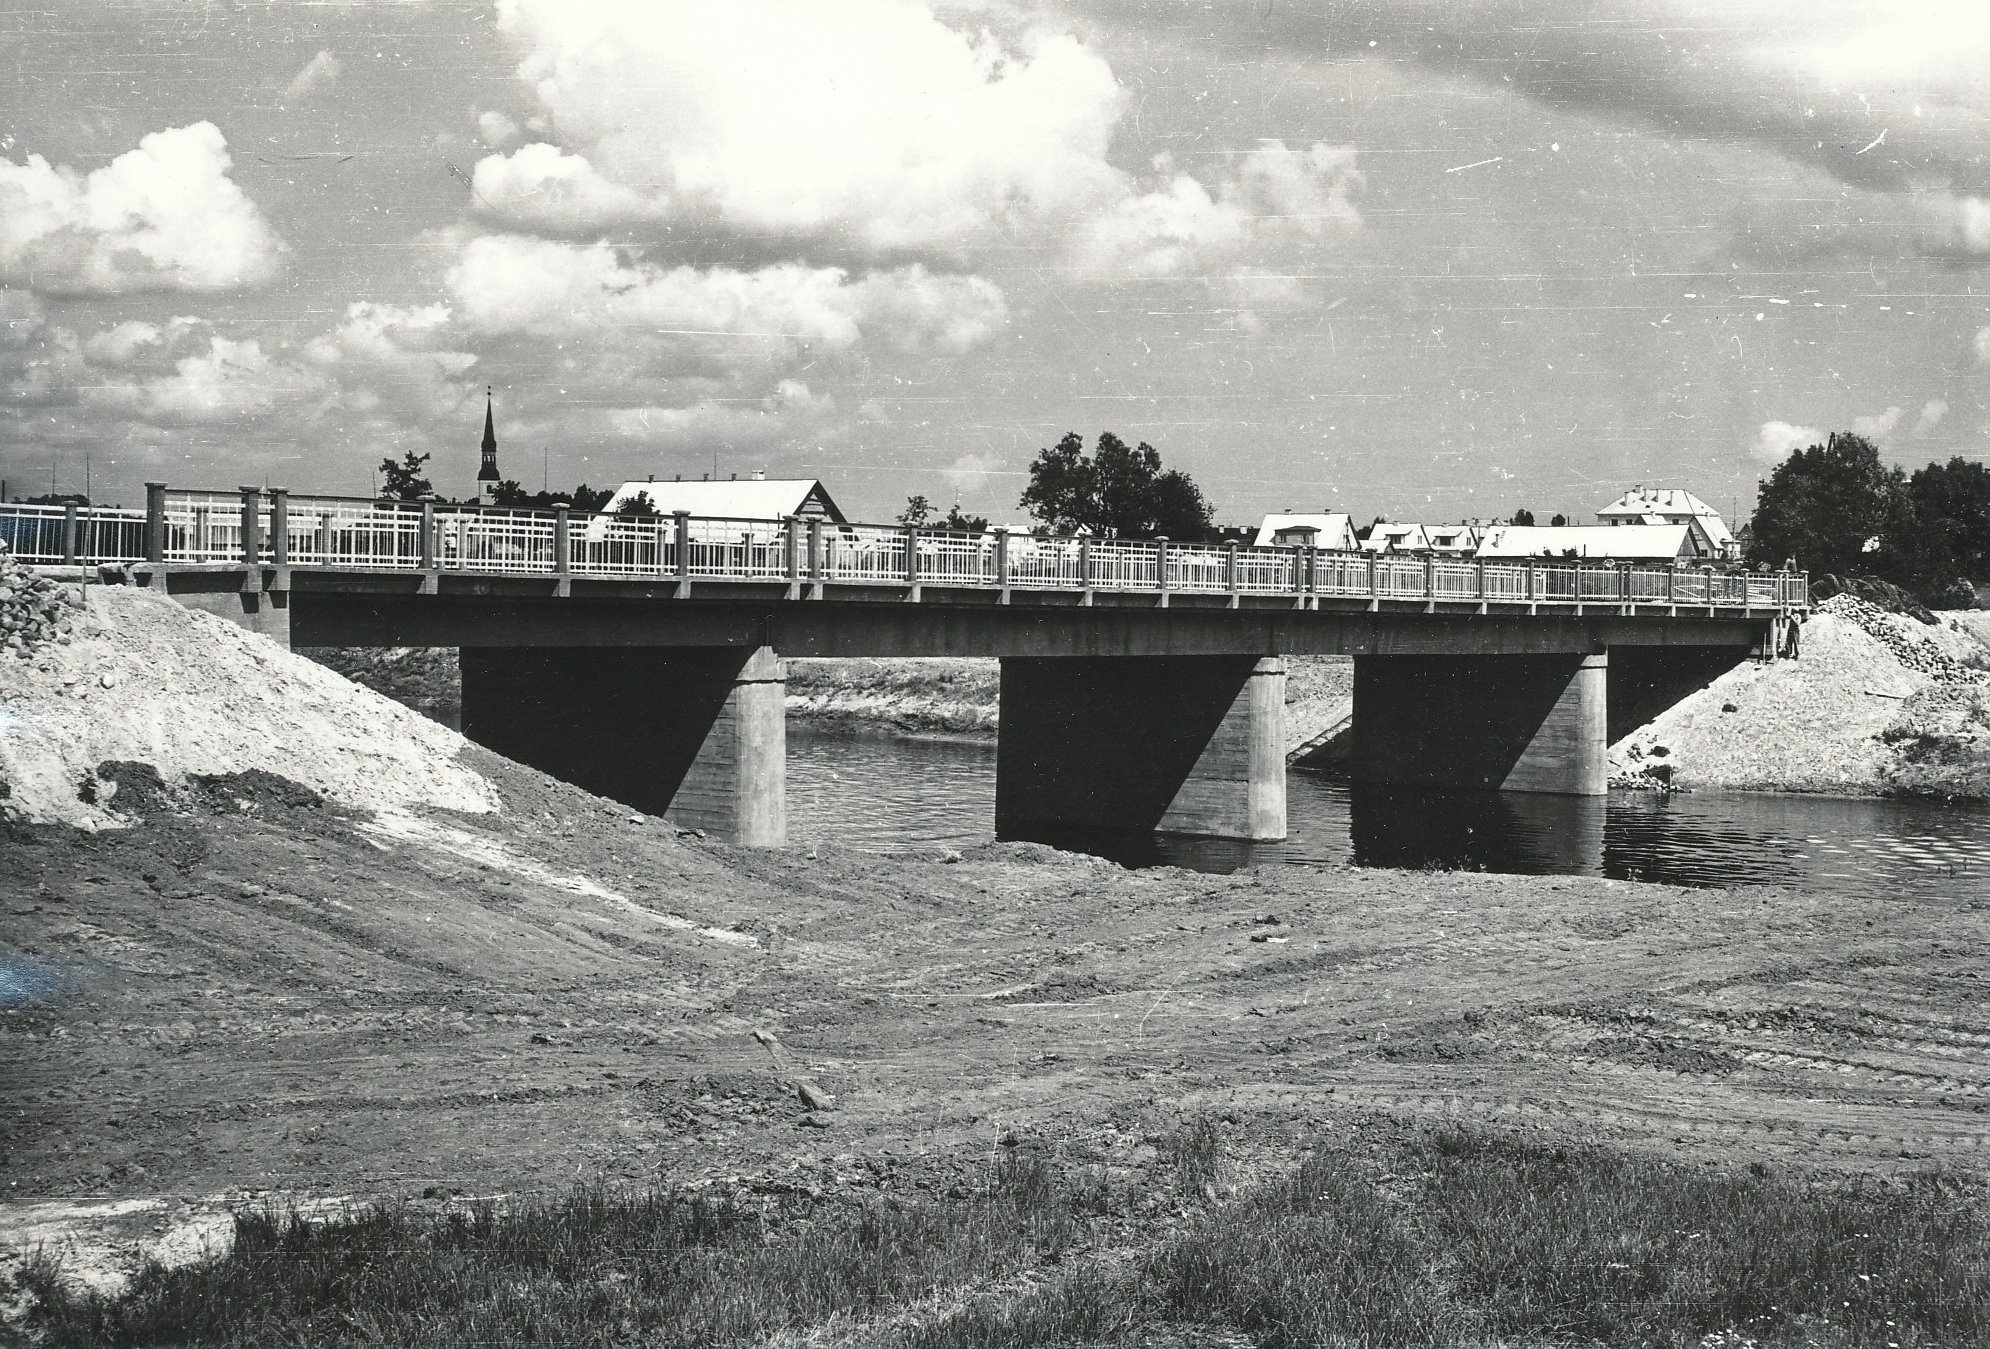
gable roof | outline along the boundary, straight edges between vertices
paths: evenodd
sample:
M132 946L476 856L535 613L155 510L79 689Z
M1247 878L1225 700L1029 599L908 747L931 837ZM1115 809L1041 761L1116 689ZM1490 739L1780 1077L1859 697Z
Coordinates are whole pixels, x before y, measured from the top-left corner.
M1349 549L1355 546L1350 517L1346 512L1321 513L1277 513L1265 515L1250 546L1257 547L1273 546L1276 533L1310 528L1317 531L1312 546L1330 549Z
M1423 525L1413 523L1407 524L1383 521L1374 524L1361 545L1364 551L1375 552L1410 551L1429 547Z
M1476 554L1481 558L1562 558L1571 552L1584 559L1669 561L1696 556L1691 525L1682 523L1653 525L1541 526L1499 526L1488 531Z
M626 481L602 508L603 513L614 513L624 501L646 494L658 513L668 516L682 510L694 516L776 521L790 515L818 515L842 524L846 519L830 498L819 479L769 480L681 481Z

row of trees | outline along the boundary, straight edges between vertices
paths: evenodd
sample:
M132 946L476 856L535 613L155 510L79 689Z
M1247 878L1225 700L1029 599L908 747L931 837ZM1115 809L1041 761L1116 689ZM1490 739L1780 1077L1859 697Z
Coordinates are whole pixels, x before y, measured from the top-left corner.
M1790 562L1812 574L1876 576L1914 592L1933 607L1973 604L1972 580L1990 579L1990 467L1957 457L1912 472L1884 464L1874 443L1853 433L1832 433L1824 443L1796 451L1762 483L1751 524L1750 561L1774 565Z

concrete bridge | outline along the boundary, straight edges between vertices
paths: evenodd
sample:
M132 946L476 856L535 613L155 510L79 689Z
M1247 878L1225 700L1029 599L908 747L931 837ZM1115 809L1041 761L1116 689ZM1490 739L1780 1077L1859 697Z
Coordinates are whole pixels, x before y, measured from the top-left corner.
M461 647L464 732L475 741L598 793L750 845L779 845L786 838L783 656L984 656L1002 661L996 831L1005 838L1148 830L1267 840L1285 836L1285 656L1327 653L1354 657L1355 775L1372 783L1583 795L1604 793L1607 743L1744 658L1773 656L1809 596L1803 576L1551 561L1510 563L853 525L814 519L597 516L292 496L281 489L191 492L150 484L145 512L0 506L0 541L37 564L121 564L127 577L288 644Z

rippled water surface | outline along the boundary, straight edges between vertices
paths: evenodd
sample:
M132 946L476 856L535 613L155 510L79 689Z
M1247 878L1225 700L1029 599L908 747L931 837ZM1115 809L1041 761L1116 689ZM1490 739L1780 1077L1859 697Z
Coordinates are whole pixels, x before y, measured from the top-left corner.
M1594 799L1491 793L1427 793L1355 787L1296 769L1288 775L1288 840L1262 844L1190 838L1058 839L1132 865L1170 864L1221 872L1249 865L1331 863L1409 867L1439 866L1504 872L1586 874L1696 885L1793 882L1828 891L1990 898L1990 809L1907 802L1699 793L1665 797L1630 792ZM797 842L833 839L883 851L965 846L993 837L995 756L992 746L821 734L790 726L788 748L790 835Z

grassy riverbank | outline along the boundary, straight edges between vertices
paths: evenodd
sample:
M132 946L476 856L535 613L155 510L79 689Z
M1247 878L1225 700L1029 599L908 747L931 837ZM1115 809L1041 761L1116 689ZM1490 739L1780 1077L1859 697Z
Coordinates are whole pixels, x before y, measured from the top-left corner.
M1584 1147L1549 1146L1456 1125L1325 1137L1238 1187L1221 1125L1202 1118L1161 1140L1160 1165L1138 1172L1064 1155L1033 1139L995 1150L954 1195L911 1198L588 1188L557 1197L425 1211L392 1204L315 1222L265 1211L236 1218L230 1252L209 1264L146 1270L126 1292L108 1297L73 1291L50 1259L28 1269L38 1329L77 1349L154 1345L381 1344L430 1349L536 1342L721 1346L812 1341L935 1349L1049 1345L1463 1346L1562 1343L1667 1346L1964 1346L1990 1341L1990 1190L1958 1179L1899 1188L1669 1165ZM1111 1220L1145 1206L1169 1213L1122 1239Z

